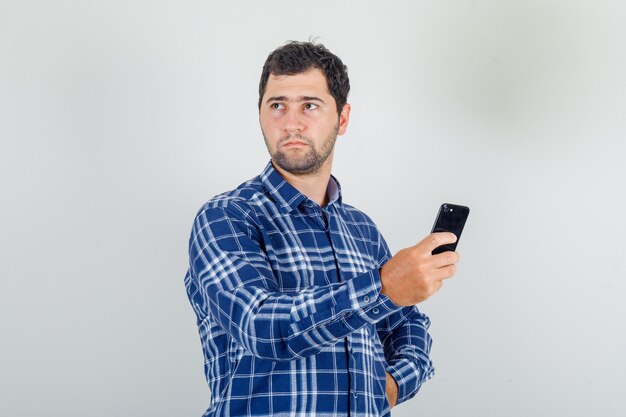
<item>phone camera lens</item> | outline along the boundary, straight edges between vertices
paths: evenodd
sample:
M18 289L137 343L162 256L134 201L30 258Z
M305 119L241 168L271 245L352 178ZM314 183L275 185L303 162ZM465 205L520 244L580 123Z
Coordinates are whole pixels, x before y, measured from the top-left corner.
M450 211L449 207L446 205L444 205L443 209L444 213L446 213Z

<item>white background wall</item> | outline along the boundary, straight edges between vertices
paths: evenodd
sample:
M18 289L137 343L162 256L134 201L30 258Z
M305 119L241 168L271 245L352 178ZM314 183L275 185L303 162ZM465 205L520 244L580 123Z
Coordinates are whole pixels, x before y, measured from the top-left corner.
M257 83L266 54L287 40L317 37L348 64L352 82L350 130L338 143L335 173L342 182L346 200L369 213L378 223L394 252L428 234L439 203L466 203L473 209L459 248L462 258L457 276L421 308L431 316L437 377L424 386L418 397L394 410L394 416L624 416L626 407L623 395L626 364L625 158L626 154L626 2L605 0L425 1L210 2L206 1L0 1L0 351L0 416L200 416L208 404L199 339L183 285L188 235L195 212L205 200L259 173L268 159L257 122Z

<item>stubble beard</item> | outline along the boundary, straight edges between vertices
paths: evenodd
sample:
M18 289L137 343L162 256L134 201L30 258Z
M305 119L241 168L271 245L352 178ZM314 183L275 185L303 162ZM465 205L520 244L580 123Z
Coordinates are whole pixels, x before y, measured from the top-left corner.
M310 175L319 171L333 151L337 136L339 124L338 123L326 138L321 145L319 151L315 148L314 143L311 139L305 136L297 134L284 137L280 139L274 152L270 148L268 141L263 131L264 139L273 161L278 167L294 175ZM285 151L280 150L280 145L289 140L295 139L304 142L308 145L304 149L293 152Z

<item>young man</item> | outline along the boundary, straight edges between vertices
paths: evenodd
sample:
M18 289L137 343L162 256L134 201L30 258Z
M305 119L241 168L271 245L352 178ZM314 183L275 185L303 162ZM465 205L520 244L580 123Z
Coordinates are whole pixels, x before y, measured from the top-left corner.
M340 59L319 44L292 42L270 53L264 66L259 87L259 120L271 160L261 174L233 190L214 197L201 208L194 223L189 246L190 263L185 283L189 299L196 314L205 360L205 374L213 396L205 416L387 416L394 405L412 398L423 383L433 375L430 353L429 319L414 306L439 290L443 279L453 276L458 256L454 251L431 255L433 248L456 240L452 233L434 233L413 247L402 250L392 258L385 241L370 218L342 201L340 185L331 173L335 140L347 130L351 106L346 102L349 89L347 70Z

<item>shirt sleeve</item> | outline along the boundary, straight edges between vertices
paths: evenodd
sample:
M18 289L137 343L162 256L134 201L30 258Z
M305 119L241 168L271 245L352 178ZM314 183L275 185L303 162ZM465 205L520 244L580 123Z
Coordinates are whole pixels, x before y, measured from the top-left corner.
M367 324L373 324L399 310L388 297L380 294L381 285L378 269L374 269L339 283L329 285L309 287L299 292L285 293L280 291L263 246L262 238L250 210L232 202L222 207L206 207L198 213L194 222L189 245L190 264L187 281L188 291L199 321L211 318L247 350L257 357L275 360L289 360L314 354Z
M430 324L428 317L419 311L415 306L402 308L377 323L377 331L384 349L385 356L387 363L387 370L397 382L398 388L398 397L397 404L407 401L415 396L423 383L430 379L434 374L434 369L429 356L432 340L428 332ZM383 238L379 234L379 243L380 257L386 262L391 256L389 249Z

